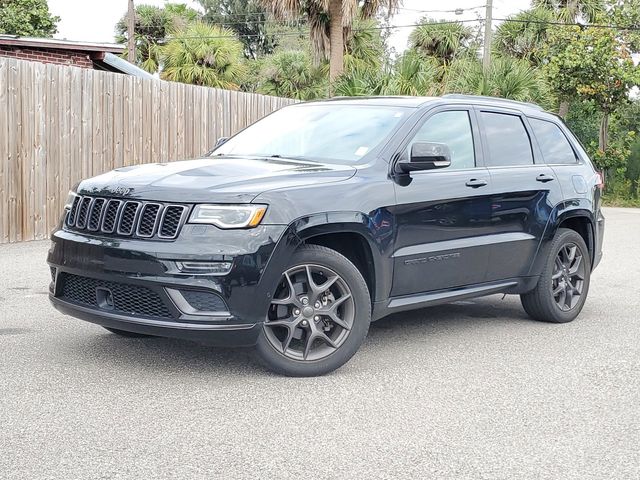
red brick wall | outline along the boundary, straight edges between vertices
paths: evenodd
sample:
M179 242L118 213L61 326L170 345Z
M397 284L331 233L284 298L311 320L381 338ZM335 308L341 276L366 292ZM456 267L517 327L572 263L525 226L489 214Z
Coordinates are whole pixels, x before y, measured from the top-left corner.
M0 45L0 56L16 58L23 60L38 61L44 63L49 63L63 65L70 65L79 67L93 69L93 63L86 52L69 50L51 49L45 49L34 47L24 47Z

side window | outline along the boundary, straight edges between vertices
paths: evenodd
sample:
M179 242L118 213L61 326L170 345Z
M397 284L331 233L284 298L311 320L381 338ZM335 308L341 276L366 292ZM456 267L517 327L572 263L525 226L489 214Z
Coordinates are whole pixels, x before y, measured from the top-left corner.
M481 118L484 128L488 145L488 156L485 160L487 167L499 166L530 165L534 163L532 149L530 139L525 127L520 117L516 115L488 112L481 112Z
M573 149L565 136L559 127L553 123L548 121L530 118L529 120L536 138L546 162L550 164L575 164L577 160Z
M444 111L436 114L429 118L420 128L412 140L407 148L406 155L409 156L413 143L420 142L429 142L446 144L449 148L451 152L451 166L447 169L462 169L475 167L475 156L472 129L468 111Z

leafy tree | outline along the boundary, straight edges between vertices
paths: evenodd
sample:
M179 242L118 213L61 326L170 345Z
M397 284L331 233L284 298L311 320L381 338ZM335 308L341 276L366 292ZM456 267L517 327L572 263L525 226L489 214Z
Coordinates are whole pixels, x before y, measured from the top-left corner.
M136 45L136 63L145 70L151 73L157 72L159 68L158 45L163 41L174 31L183 28L190 22L197 21L200 15L196 10L189 8L184 4L174 3L166 3L164 8L143 4L135 7L135 26L134 30ZM128 17L126 13L116 24L116 42L126 44L128 40ZM127 52L122 55L126 56Z
M473 46L474 33L473 29L459 22L439 21L430 19L425 17L420 21L421 25L415 28L411 33L409 39L409 43L410 47L425 57L432 57L438 59L441 64L449 64L456 58L458 58L472 51L477 45Z
M39 37L51 37L57 32L57 28L56 24L60 21L60 17L51 15L46 0L0 0L0 33L13 35Z
M263 5L257 0L198 0L205 12L203 18L207 23L218 24L234 31L244 46L245 57L253 59L273 52L278 43L267 17L267 13Z
M533 0L531 5L535 8L550 11L556 21L564 23L575 23L581 20L589 22L593 22L606 11L605 0ZM568 112L570 103L569 98L559 95L560 102L558 112L561 117L565 118Z
M604 168L616 166L620 160L607 157L609 116L618 108L627 102L630 88L638 83L638 73L634 65L628 48L622 38L613 29L594 28L564 27L552 31L549 38L549 63L545 67L548 78L554 90L562 98L576 98L593 102L601 115L601 119L598 138L599 160L600 166Z
M310 30L310 35L313 54L316 60L328 58L330 63L329 76L331 81L337 78L344 70L344 54L345 42L344 37L360 14L364 18L374 17L384 5L390 10L394 9L400 4L401 0L259 0L279 20L290 20L305 17Z
M626 40L630 49L634 53L640 53L640 0L608 0L608 4L609 8L607 13L611 23L615 25L619 25L632 28L623 32Z
M303 100L311 100L325 95L327 90L325 76L320 67L314 66L310 55L304 51L280 51L266 58L263 67L260 72L260 76L263 80L258 88L259 93Z
M237 90L245 74L245 69L243 51L243 45L234 35L233 31L199 22L195 22L187 25L172 36L168 42L159 49L160 62L164 65L160 76L164 79L205 86Z

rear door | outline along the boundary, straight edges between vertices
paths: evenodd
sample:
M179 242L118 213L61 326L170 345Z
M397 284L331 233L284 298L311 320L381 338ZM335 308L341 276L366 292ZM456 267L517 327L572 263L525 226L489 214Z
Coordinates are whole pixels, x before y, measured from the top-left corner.
M484 280L488 263L487 246L480 240L489 227L489 209L490 177L483 165L478 129L473 108L460 107L442 108L429 112L416 126L401 147L398 156L407 158L412 144L416 142L433 142L447 144L452 152L452 164L446 168L411 173L411 183L407 185L395 184L397 204L389 209L395 220L396 232L392 296L407 295L478 283Z
M526 276L534 257L553 207L563 199L560 186L553 170L545 164L532 135L530 126L525 116L515 110L476 107L483 143L485 162L491 178L490 221L492 232L492 239L486 280L491 281Z

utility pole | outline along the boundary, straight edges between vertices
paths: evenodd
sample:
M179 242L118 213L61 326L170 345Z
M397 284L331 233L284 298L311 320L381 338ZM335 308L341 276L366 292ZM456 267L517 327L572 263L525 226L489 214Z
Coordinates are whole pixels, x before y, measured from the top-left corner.
M136 55L135 48L136 50L135 35L135 13L134 0L128 0L128 12L127 16L128 20L128 27L127 31L128 39L128 61L131 63L135 63Z
M492 26L492 20L493 0L487 0L486 6L485 21L484 39L483 60L483 69L486 73L490 67L491 57L491 48Z

